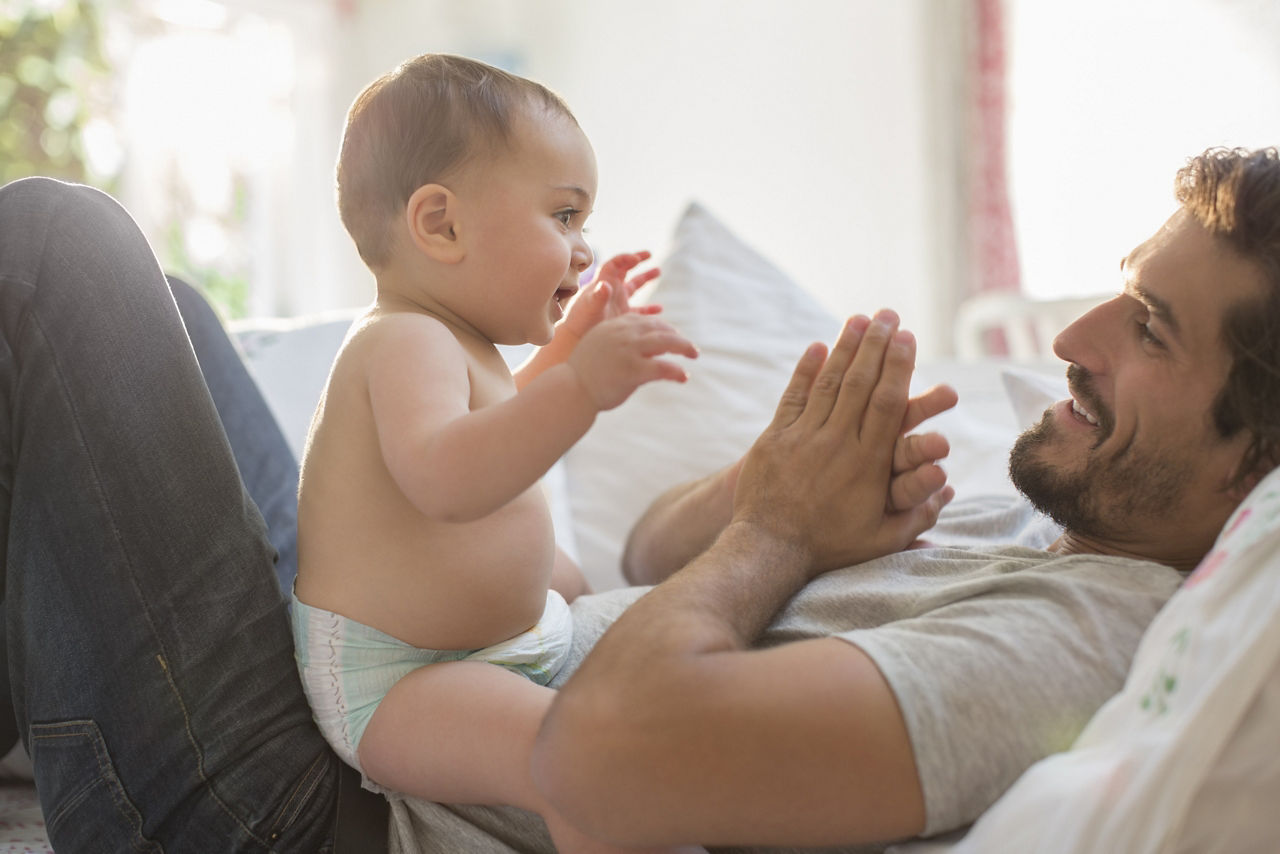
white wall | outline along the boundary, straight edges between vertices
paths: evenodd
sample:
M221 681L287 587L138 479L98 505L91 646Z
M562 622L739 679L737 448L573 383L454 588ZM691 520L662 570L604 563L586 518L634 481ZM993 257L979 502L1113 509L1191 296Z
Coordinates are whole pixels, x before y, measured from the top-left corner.
M1172 178L1187 157L1215 145L1256 147L1280 144L1280 4L1270 0L1075 0L1068 4L1028 0L1011 0L1012 67L1010 145L1011 186L1026 292L1045 297L1118 291L1120 259L1157 229L1173 211Z
M564 95L596 147L601 177L600 195L592 222L592 239L604 253L645 246L660 254L676 218L687 201L698 198L838 315L894 306L921 338L925 356L934 351L944 321L930 288L948 275L938 236L938 179L931 138L928 26L933 0L810 0L785 4L768 0L649 0L643 4L589 0L472 0L465 4L434 0L363 0L354 16L341 19L329 59L338 115L366 82L409 56L432 51L462 53L488 60L515 59L516 69ZM303 308L323 308L367 302L372 288L352 249L334 255L336 286L313 283ZM336 154L339 126L314 141ZM337 216L324 224L327 244ZM316 178L331 187L331 173Z

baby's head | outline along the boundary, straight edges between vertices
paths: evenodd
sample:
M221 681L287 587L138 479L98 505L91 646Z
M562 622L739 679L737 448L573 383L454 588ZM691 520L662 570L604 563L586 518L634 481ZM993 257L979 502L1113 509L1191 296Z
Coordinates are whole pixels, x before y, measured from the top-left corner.
M395 234L393 223L403 215L410 196L423 185L442 182L470 161L500 153L512 145L515 124L531 109L540 109L577 124L568 107L557 95L541 85L471 59L448 55L428 54L411 59L374 81L358 96L349 110L337 167L337 196L340 215L364 262L375 272L389 264Z

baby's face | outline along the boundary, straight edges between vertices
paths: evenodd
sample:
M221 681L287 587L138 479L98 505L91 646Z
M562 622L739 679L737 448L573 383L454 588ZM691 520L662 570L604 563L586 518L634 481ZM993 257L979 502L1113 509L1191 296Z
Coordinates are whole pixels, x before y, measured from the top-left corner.
M467 281L475 299L468 300L475 316L467 318L490 340L499 344L544 343L548 342L569 298L577 291L579 275L590 266L593 257L582 232L597 191L597 171L593 150L580 128L569 118L536 107L517 124L510 148L495 157L474 163L458 189L463 227L467 229Z

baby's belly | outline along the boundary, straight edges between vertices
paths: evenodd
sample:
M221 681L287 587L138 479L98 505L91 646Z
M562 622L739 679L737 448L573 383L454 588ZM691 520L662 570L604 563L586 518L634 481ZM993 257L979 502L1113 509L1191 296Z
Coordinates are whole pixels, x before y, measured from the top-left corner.
M522 497L484 519L462 524L433 523L419 518L414 525L396 524L365 542L366 547L346 556L348 569L325 573L325 584L310 586L325 602L310 601L300 584L299 597L308 603L362 622L417 647L432 649L476 649L494 644L527 630L541 617L555 554L554 531L544 502Z

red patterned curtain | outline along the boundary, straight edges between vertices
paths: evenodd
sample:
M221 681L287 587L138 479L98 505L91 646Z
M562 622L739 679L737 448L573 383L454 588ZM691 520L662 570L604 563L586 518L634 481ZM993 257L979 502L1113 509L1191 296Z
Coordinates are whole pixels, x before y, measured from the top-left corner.
M973 262L972 289L974 293L1019 291L1020 287L1020 269L1009 198L1006 155L1006 96L1007 54L1005 38L1005 0L971 0L973 5L972 24L975 29L971 69L970 144L969 216L970 256Z

